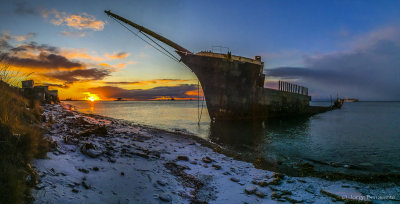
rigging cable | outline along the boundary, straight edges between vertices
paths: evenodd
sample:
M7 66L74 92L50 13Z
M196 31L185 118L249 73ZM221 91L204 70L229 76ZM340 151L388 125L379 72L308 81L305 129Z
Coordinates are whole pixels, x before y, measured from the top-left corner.
M145 42L149 45L151 46L163 54L175 61L179 62L175 56L172 57L170 53L168 52L170 55L169 55L165 53L161 50L149 42L144 39L136 33L134 32L129 28L123 24L119 21L112 17L111 17L112 19L124 27L128 30L133 34ZM140 30L138 31L143 34ZM159 44L158 46L160 46Z
M182 65L188 68L193 72L186 64L182 63L180 63L181 61L175 56L162 46L151 38L151 37L139 30L139 32L150 40L154 43L159 47L165 51L166 52L164 52L149 42L144 39L136 33L126 26L116 19L111 16L110 16L112 19L124 27L133 34L149 45L151 46L161 53ZM204 95L203 97L201 106L201 110L200 107L200 83L198 79L198 124L200 125L204 104Z
M204 104L204 96L202 97L201 108L200 110L200 83L198 79L198 93L197 97L198 101L197 99L198 103L198 125L200 125L200 123L202 115Z
M159 44L155 41L149 36L141 31L138 31L141 33L149 39L154 43L164 50L165 51L177 61L179 62L180 60L177 58L171 53L166 49Z

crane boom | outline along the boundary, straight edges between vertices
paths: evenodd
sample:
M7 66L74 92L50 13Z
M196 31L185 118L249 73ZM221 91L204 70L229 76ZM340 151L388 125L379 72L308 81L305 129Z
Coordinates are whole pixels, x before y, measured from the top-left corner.
M109 10L105 10L104 12L108 15L129 25L139 30L140 31L145 33L168 45L178 51L184 52L191 53L191 52L174 42L152 31L142 26L137 24L118 15L113 13Z

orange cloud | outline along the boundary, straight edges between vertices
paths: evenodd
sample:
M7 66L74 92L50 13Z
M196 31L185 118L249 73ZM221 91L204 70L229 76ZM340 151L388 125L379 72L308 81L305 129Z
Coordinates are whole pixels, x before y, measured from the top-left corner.
M128 82L124 81L120 82L104 82L105 84L110 85L145 85L154 84L161 85L165 85L170 83L185 82L189 81L190 80L176 79L152 79L154 80L136 81Z
M195 90L187 91L185 94L189 96L195 96L197 99L197 96L203 97L204 96L202 90L200 89L199 93L197 89Z
M85 51L77 49L63 49L62 51L61 49L61 54L69 59L88 59L94 61L104 61L105 59L101 57L87 54Z
M20 42L23 41L24 41L37 35L34 33L29 33L26 35L20 35L12 36L12 38Z
M120 53L106 54L104 55L109 59L123 59L129 56L130 54L131 53L123 52L118 52Z
M53 24L58 26L63 25L65 25L72 28L80 30L84 29L88 29L92 30L99 31L103 30L105 24L106 23L100 20L96 20L96 18L86 13L83 13L79 15L75 14L68 14L65 12L60 12L55 9L51 10L41 10L42 16L42 17L47 18L54 17L49 21Z

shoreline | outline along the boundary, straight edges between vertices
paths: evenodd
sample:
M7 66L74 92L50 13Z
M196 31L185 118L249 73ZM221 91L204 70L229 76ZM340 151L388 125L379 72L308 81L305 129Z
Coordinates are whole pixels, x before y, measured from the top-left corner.
M258 168L252 163L236 160L237 156L228 154L227 150L218 145L194 135L178 132L164 130L104 116L89 114L68 110L60 105L47 105L43 114L47 122L52 118L53 124L46 123L48 130L47 136L52 142L52 151L47 154L47 159L39 159L34 161L34 165L39 175L40 182L36 187L33 194L37 203L48 202L85 202L108 203L112 202L131 203L156 203L165 201L176 203L206 202L208 203L237 202L259 203L280 201L285 202L330 202L334 200L347 200L367 202L375 200L373 196L393 196L383 200L388 202L399 199L400 188L394 183L367 184L346 180L330 181L313 177L293 177ZM381 191L385 189L386 195L382 195Z

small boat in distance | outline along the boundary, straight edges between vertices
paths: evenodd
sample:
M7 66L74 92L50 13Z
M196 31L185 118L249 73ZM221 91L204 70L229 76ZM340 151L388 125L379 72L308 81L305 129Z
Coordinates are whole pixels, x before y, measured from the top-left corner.
M346 98L341 100L343 100L343 102L359 102L359 99L353 98Z

